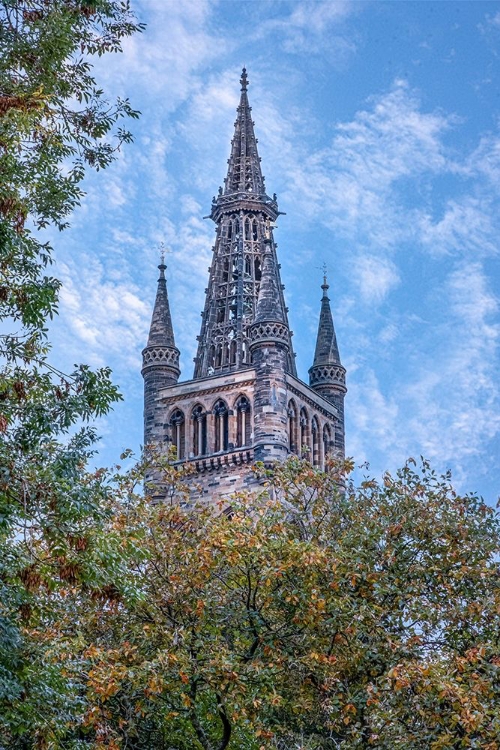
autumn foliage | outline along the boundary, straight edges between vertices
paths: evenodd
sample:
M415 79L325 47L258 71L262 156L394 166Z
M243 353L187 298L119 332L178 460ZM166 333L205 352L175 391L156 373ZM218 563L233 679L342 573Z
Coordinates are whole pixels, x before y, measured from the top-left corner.
M394 476L385 475L382 485L367 480L356 490L348 480L349 464L322 473L294 458L267 477L267 485L259 496L237 496L214 507L190 508L174 503L156 504L122 486L106 536L106 545L123 552L121 572L112 590L76 598L52 648L78 688L83 707L78 731L90 746L222 750L226 748L417 748L499 748L500 732L498 706L500 695L498 519L477 497L456 495L446 478L437 478L425 463L420 473L410 463ZM169 483L175 482L175 468L169 467Z

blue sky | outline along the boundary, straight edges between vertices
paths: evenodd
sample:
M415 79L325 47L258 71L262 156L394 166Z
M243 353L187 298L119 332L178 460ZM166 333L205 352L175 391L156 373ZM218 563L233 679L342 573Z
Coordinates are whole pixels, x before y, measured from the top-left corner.
M98 62L97 78L111 95L127 96L143 116L132 125L136 139L107 171L85 180L87 194L68 231L54 237L62 286L59 320L52 327L55 361L64 368L78 362L110 366L126 400L98 426L103 437L99 462L113 464L124 447L138 448L142 438L141 350L145 344L155 292L160 242L167 246L168 284L177 345L181 351L182 380L191 377L215 226L203 217L225 175L243 64L248 68L249 92L268 193L276 192L283 215L275 232L300 377L305 380L312 360L321 295L321 265L326 262L339 345L348 380L346 411L347 452L377 475L401 465L408 456L425 455L439 471L450 468L460 489L479 491L492 504L500 491L500 309L499 305L500 189L500 2L272 2L228 0L134 0L136 12L147 31L126 42L124 54Z

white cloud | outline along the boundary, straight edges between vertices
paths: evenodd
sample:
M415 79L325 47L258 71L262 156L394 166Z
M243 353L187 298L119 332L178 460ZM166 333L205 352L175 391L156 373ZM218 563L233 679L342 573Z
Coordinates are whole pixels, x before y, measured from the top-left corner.
M337 232L348 238L366 241L368 235L373 246L389 248L412 234L412 228L408 224L407 209L403 200L405 181L411 179L417 181L420 176L448 171L457 171L458 167L447 155L442 136L451 126L453 119L437 112L421 113L419 99L404 81L398 80L388 94L371 98L371 108L359 112L351 122L337 125L336 133L329 147L316 152L290 167L290 194L296 196L308 217L318 219Z
M303 0L299 3L294 3L291 13L286 17L270 19L259 24L258 36L263 37L272 35L273 39L281 39L282 48L288 53L330 54L334 62L342 63L355 52L356 48L352 35L335 33L335 27L339 27L345 19L359 10L362 5L344 0L331 0L327 2L318 2L314 0Z
M449 321L436 326L441 345L432 358L423 358L423 365L418 378L407 390L408 395L414 402L411 412L415 415L409 424L414 437L422 446L428 457L442 461L459 462L470 456L480 457L484 444L500 432L500 385L498 381L498 346L500 338L500 327L493 317L499 310L498 301L489 289L486 277L478 262L461 263L450 275L443 290L450 315Z
M372 303L380 303L395 286L397 286L400 280L397 270L393 263L387 260L371 256L362 256L354 261L354 266L356 270L355 279L355 283L358 285L361 296L365 302Z
M104 266L95 256L88 255L80 258L78 267L72 263L60 264L59 272L63 283L60 293L61 316L72 335L71 343L66 344L72 349L73 358L77 358L82 345L85 344L85 359L96 365L115 363L122 367L138 369L141 365L138 354L146 339L150 314L150 306L142 298L141 289L133 284L129 277L116 282L107 278Z

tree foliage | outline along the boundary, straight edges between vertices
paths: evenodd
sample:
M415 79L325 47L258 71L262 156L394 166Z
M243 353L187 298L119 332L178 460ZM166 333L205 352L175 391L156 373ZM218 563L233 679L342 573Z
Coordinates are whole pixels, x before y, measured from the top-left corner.
M75 600L75 607L58 646L57 657L73 667L72 677L85 704L81 729L92 747L240 749L289 748L324 750L331 748L499 748L500 740L499 577L497 559L500 537L498 516L477 497L456 495L447 477L438 478L425 463L419 472L410 463L394 476L386 474L381 485L371 480L354 489L346 473L350 467L337 467L324 474L295 458L268 476L267 488L259 497L235 496L228 505L192 508L176 502L158 504L126 490L117 503L106 534L107 543L123 551L123 568L113 587L92 602ZM168 484L176 485L175 469L168 468Z
M127 100L108 101L92 76L92 56L119 51L122 39L142 28L131 14L128 3L117 0L0 0L0 515L0 747L38 747L41 726L64 722L74 695L59 665L47 661L42 638L35 637L38 622L48 639L66 588L90 584L98 575L98 561L90 555L94 535L104 521L107 491L100 473L89 473L85 467L96 438L90 420L108 410L120 397L107 368L93 372L85 365L78 365L72 374L59 373L50 363L46 323L57 311L59 282L50 272L52 248L39 231L46 227L66 228L69 215L83 196L81 183L87 167L104 168L112 161L120 145L131 140L131 134L119 124L125 118L138 116Z

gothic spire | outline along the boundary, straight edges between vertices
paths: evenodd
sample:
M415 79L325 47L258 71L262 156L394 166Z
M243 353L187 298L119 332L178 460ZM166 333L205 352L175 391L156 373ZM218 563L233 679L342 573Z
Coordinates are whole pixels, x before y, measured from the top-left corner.
M247 93L248 81L246 69L243 68L241 79L241 94L235 126L234 136L231 142L231 153L228 162L228 169L225 181L224 195L243 192L258 195L266 194L257 148L257 140L255 136L253 123Z
M288 330L283 292L271 226L279 214L276 196L270 197L266 194L257 150L257 146L247 93L248 79L244 68L241 78L241 93L224 190L220 187L218 197L214 197L210 217L217 224L212 263L209 268L209 277L194 372L195 379L251 367L248 332L255 320L257 303L263 270L266 242L270 243L273 288L275 312L281 316L275 322L283 322ZM287 371L296 375L295 364L288 333L289 355ZM272 304L270 291L267 305Z
M157 346L175 348L175 344L174 335L170 311L165 274L166 267L163 258L158 266L160 273L155 303L152 316L148 340L147 344L147 348Z
M321 287L323 291L316 346L313 366L329 364L341 364L333 321L328 294L329 285L327 283L326 275L324 275L324 280Z

